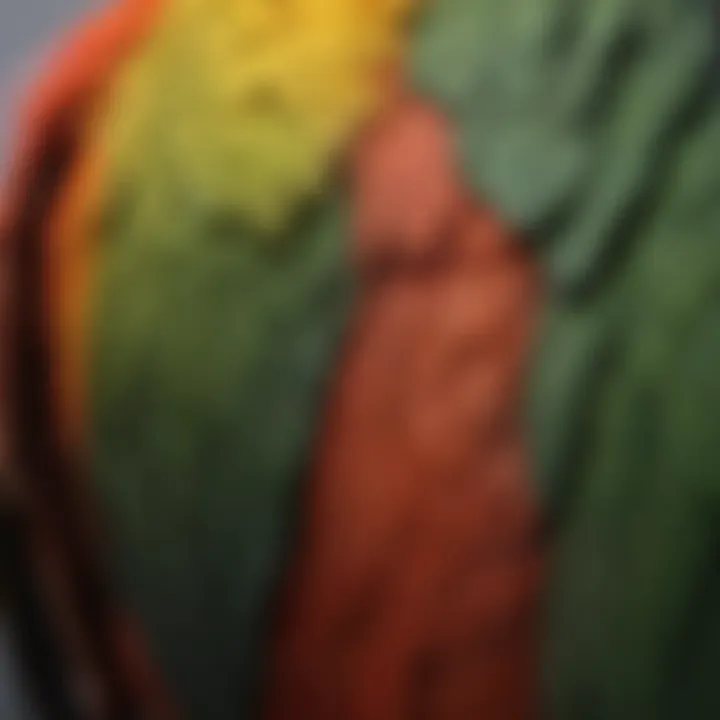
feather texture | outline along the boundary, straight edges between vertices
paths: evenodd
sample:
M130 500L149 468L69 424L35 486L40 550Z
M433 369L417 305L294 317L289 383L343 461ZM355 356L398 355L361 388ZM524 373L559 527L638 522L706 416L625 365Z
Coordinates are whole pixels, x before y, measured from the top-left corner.
M720 284L719 148L720 102L717 82L715 8L711 1L576 1L510 2L449 0L432 7L422 25L414 59L416 81L446 108L458 128L460 154L467 176L534 248L545 270L550 290L543 333L536 355L530 408L537 480L557 532L545 666L548 713L552 718L711 718L718 714L718 695L711 677L717 666L717 592L711 568L716 559L715 494L720 473L720 456L707 440L714 424L715 303Z

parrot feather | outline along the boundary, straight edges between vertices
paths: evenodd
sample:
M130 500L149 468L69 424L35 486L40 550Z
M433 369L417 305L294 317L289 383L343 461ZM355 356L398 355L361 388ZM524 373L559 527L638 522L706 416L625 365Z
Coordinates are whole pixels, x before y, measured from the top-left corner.
M122 606L138 617L152 655L190 713L233 718L253 704L262 672L264 636L270 624L273 594L284 568L297 519L297 499L323 402L325 379L333 369L351 304L353 279L343 240L347 235L344 204L326 187L339 152L379 98L384 70L396 59L405 4L390 1L359 9L316 2L297 2L296 14L266 2L226 5L179 0L163 5L153 32L127 57L91 104L76 169L63 183L62 197L46 240L54 378L60 400L55 422L69 452L88 476L112 540L109 551ZM271 236L288 241L271 248L264 241Z
M534 360L528 404L536 480L554 529L555 548L544 658L548 714L556 718L716 718L720 708L712 672L718 665L717 558L716 498L720 461L713 436L717 403L717 320L714 308L720 284L719 208L720 96L717 79L716 4L709 0L606 0L479 1L449 0L435 4L424 17L412 55L416 83L445 108L458 130L459 154L467 179L534 248L548 284L544 329Z

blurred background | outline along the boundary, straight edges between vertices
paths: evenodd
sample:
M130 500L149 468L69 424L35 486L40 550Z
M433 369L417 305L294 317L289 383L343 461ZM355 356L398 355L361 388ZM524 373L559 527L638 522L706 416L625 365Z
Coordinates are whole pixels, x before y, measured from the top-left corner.
M9 145L17 109L17 102L27 84L38 72L49 47L57 40L58 32L72 25L74 20L89 9L104 4L99 0L3 0L0 4L0 166L4 172L7 166Z

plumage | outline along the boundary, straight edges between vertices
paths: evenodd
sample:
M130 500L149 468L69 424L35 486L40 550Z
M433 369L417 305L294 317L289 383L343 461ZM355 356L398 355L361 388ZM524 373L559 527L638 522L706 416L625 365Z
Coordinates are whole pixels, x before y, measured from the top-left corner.
M23 546L14 556L14 592L34 595L22 617L27 651L50 718L64 711L82 717L333 719L580 720L715 718L720 708L712 679L719 661L714 505L718 466L714 429L720 337L715 326L720 128L713 0L440 0L420 4L402 0L126 0L101 14L67 44L32 102L2 218L7 330L2 348L3 425L8 447L3 498Z
M555 532L544 665L550 718L710 718L718 714L718 695L710 678L717 668L716 603L713 577L716 546L712 489L717 485L720 458L707 441L714 425L714 299L718 286L718 151L720 108L717 80L716 12L714 2L448 2L439 4L424 26L415 61L416 81L446 106L456 126L467 178L535 248L550 290L532 374L531 424L535 477ZM448 77L439 60L451 60L463 73Z
M477 206L459 192L443 121L432 108L417 101L405 103L366 137L356 178L357 209L367 234L357 237L363 270L355 320L323 425L295 560L283 595L269 694L269 717L356 718L532 718L537 708L536 662L537 602L543 566L543 549L533 495L527 482L524 439L517 411L526 350L534 331L536 284L532 265L487 208ZM388 203L387 184L399 190Z

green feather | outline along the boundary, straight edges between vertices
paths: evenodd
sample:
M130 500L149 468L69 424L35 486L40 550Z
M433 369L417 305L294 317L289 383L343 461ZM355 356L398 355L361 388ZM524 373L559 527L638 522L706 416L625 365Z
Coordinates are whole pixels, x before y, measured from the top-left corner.
M125 191L121 205L106 215L99 261L100 273L94 325L92 387L93 411L92 470L104 502L117 561L119 586L147 632L151 650L192 718L246 718L258 691L275 590L291 549L300 507L298 495L317 432L328 379L332 374L351 302L352 279L345 256L345 212L333 197L311 210L279 246L255 241L237 218L216 216L195 205L171 178L148 168L148 174Z
M720 716L720 697L714 677L720 664L720 584L717 580L720 449L716 430L719 404L720 318L716 309L720 293L720 103L717 76L714 4L707 0L446 0L433 5L420 27L414 59L415 82L443 106L455 125L465 177L530 242L547 274L547 302L544 329L535 357L528 408L536 479L556 532L553 574L550 582L544 671L548 716L558 720L702 720Z

